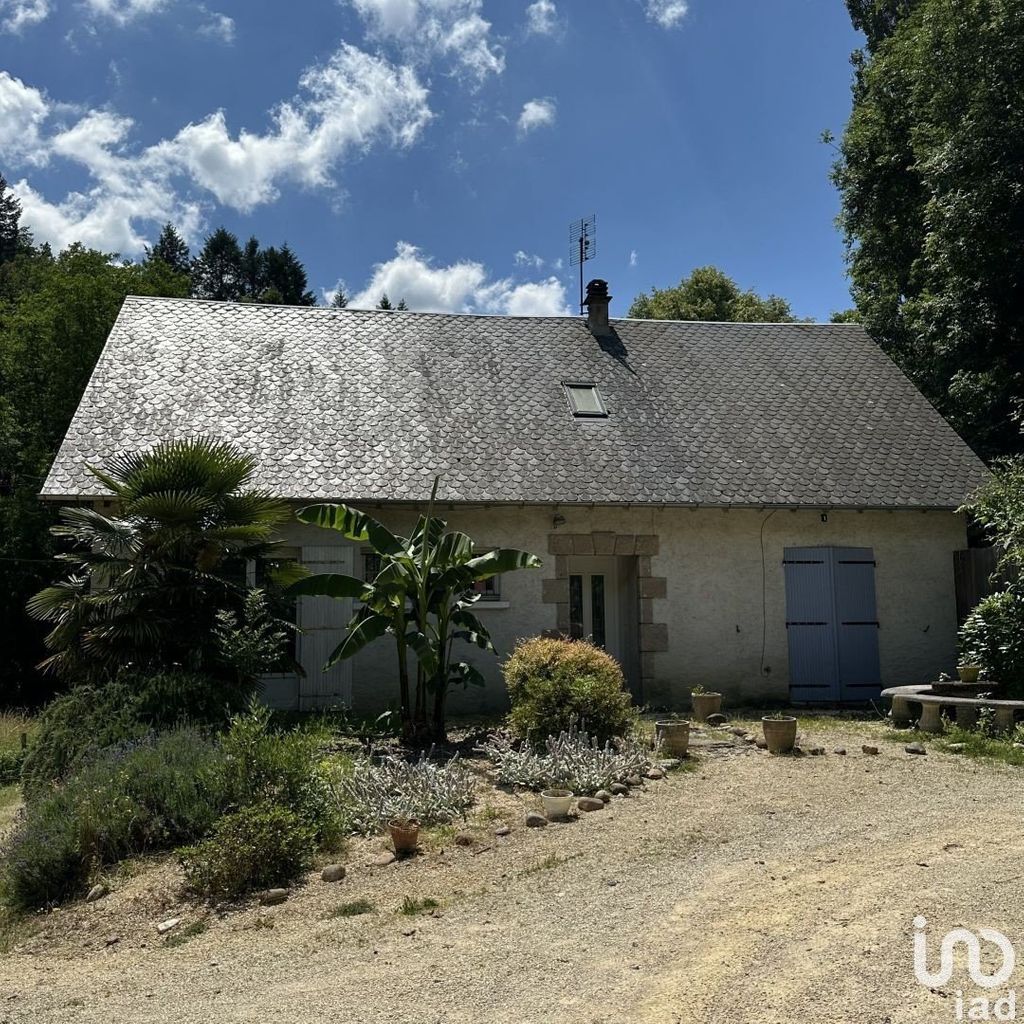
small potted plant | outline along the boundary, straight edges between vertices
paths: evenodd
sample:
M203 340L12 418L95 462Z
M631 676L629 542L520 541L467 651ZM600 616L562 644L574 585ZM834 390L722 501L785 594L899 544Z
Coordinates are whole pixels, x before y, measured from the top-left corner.
M970 684L977 683L982 670L982 666L971 663L962 663L957 666L958 674L962 682Z
M763 731L767 747L770 753L778 754L790 752L794 748L797 734L797 718L785 714L780 710L762 718Z
M693 711L693 717L700 722L704 722L711 715L721 713L722 693L709 691L699 684L691 690L691 700Z
M418 819L404 816L394 818L387 823L396 856L400 857L414 853L417 848L420 823Z
M549 819L562 819L567 818L572 807L574 797L571 790L553 788L542 791L541 796L545 816Z
M673 716L667 720L660 720L655 722L656 738L660 743L664 753L671 757L682 758L687 756L690 730L690 722Z

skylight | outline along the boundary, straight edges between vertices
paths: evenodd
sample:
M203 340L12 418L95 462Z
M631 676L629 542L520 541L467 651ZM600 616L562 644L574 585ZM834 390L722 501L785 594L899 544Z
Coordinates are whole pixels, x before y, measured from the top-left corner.
M607 417L608 413L598 387L594 384L586 383L564 382L564 386L573 415L577 417Z

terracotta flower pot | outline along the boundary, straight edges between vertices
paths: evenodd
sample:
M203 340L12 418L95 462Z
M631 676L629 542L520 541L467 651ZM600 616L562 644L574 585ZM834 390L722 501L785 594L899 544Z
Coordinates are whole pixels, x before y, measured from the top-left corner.
M957 669L961 681L967 683L977 683L981 670L981 666L972 664L960 664Z
M691 700L694 719L700 722L706 721L707 717L721 712L722 700L722 694L715 692L708 692L699 694L691 694Z
M656 735L661 742L664 753L672 757L682 758L687 756L690 730L690 721L685 721L668 720L655 722Z
M795 717L770 718L765 716L762 721L764 736L769 752L778 754L790 752L795 745L797 733L797 721Z
M570 790L560 789L543 790L541 796L545 817L552 819L563 819L567 817L572 807L574 797Z
M387 823L396 856L403 856L413 853L417 848L420 823L417 819L395 819Z

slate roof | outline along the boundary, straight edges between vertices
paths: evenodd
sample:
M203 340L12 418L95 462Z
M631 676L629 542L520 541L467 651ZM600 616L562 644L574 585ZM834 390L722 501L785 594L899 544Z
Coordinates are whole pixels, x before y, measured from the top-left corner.
M598 341L579 317L535 318L340 310L129 297L121 311L43 489L44 498L102 495L104 489L85 469L121 450L147 447L166 439L203 434L233 441L259 458L258 484L287 499L422 501L439 471L443 499L456 502L619 503L950 508L958 505L986 476L981 462L859 327L847 325L766 325L613 320L616 337ZM572 417L563 385L567 380L598 384L610 414L606 420Z

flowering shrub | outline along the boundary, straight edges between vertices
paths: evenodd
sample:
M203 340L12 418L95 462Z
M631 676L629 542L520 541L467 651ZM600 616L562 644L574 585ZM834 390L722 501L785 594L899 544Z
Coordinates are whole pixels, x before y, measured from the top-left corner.
M376 761L366 759L357 761L350 775L339 782L339 790L346 822L350 831L365 834L381 830L389 820L399 817L417 818L424 825L449 822L463 813L474 801L474 782L471 774L455 756L444 764L423 758L416 762L408 762L393 755L387 755Z
M538 790L549 788L567 788L578 794L591 794L629 776L641 774L650 767L659 750L633 735L606 742L602 747L597 739L571 725L569 729L547 739L544 751L540 753L524 741L517 741L507 733L493 733L477 750L488 758L494 766L494 777L498 783Z

